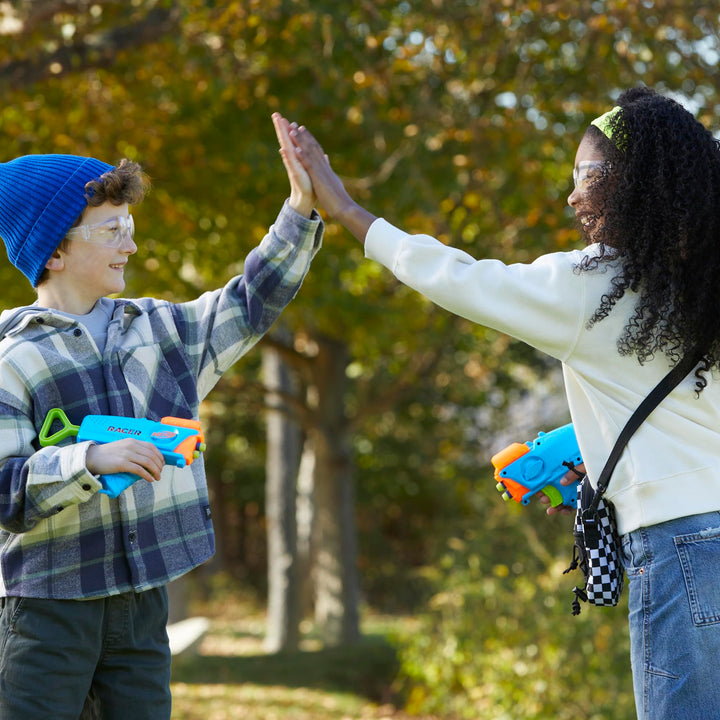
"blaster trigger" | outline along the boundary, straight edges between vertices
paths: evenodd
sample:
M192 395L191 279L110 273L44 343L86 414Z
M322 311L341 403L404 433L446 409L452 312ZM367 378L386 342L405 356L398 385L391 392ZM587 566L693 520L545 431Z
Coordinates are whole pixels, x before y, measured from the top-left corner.
M542 489L542 491L549 499L552 507L556 507L564 504L562 495L554 486L549 485Z

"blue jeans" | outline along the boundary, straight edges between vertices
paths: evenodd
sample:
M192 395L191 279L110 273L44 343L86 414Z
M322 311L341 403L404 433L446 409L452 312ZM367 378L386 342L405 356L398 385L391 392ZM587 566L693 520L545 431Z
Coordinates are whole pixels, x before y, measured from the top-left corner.
M167 614L167 592L164 587L137 594L128 593L101 599L81 601L7 597L0 599L0 720L77 720L91 688L104 720L162 720L170 718L170 653L166 630Z
M639 720L704 720L720 717L720 511L670 521L631 532L622 537L624 561L629 581L629 618L632 669L636 707Z

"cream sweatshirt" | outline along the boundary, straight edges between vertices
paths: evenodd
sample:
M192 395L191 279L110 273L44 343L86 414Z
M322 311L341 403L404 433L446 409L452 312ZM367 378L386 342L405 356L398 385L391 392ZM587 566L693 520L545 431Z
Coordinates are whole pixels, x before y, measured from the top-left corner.
M635 357L620 356L616 345L637 298L628 291L608 317L589 329L585 326L608 288L612 272L609 268L580 273L575 268L584 256L597 252L595 248L544 255L531 264L506 265L496 260L476 260L462 250L446 246L428 235L409 235L380 218L371 225L365 241L365 256L380 262L400 280L440 306L471 321L507 333L562 361L569 409L589 477L595 483L619 433L636 407L671 368L662 354L642 366ZM615 506L620 534L683 516L720 510L720 379L707 376L708 385L697 398L692 375L687 378L659 405L631 439L612 476L606 496Z

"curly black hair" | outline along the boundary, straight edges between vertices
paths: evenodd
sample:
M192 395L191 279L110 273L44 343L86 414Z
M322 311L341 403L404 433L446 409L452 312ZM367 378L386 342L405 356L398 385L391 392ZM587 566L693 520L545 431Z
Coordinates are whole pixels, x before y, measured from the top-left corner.
M605 318L628 289L639 294L634 311L617 342L620 355L636 355L641 364L652 359L660 351L675 365L688 352L705 351L701 371L720 366L720 144L695 117L678 103L644 86L625 91L616 102L622 110L615 117L613 138L625 140L617 145L591 124L584 137L611 163L611 171L589 191L595 194L595 206L600 207L601 223L593 232L593 241L600 243L600 254L581 263L579 269L584 272L611 263L614 271L609 288L589 322L589 327ZM706 384L700 375L699 390Z

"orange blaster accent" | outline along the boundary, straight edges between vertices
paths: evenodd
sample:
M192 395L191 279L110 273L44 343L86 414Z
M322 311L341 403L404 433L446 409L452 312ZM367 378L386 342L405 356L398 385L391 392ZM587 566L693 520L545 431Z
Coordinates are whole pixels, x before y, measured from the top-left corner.
M196 434L185 439L174 448L174 452L183 456L189 466L199 455L199 453L206 449L204 433L199 422L194 420L169 416L161 418L161 423L195 430Z
M495 468L494 478L497 482L497 489L503 493L503 499L508 500L512 498L520 503L527 490L525 487L510 478L503 478L501 482L500 472L509 465L520 457L529 452L530 448L526 443L519 443L515 442L494 455L491 459L491 463Z

